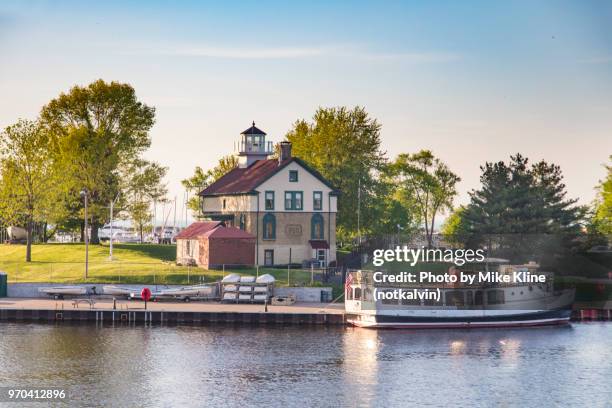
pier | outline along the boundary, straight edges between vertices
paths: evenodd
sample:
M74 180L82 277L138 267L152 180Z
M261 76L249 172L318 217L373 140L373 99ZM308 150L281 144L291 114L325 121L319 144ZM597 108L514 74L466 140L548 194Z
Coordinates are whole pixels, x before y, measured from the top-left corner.
M0 298L0 321L79 322L123 322L141 324L185 324L206 325L223 323L257 325L275 324L288 325L313 325L336 326L346 324L344 304L332 304L301 302L288 306L275 306L259 304L230 304L214 302L148 302L146 311L142 301L117 300L106 298L99 298L91 305L83 299L72 299L58 300L39 298ZM597 303L575 303L571 321L612 321L612 302L601 302Z
M344 305L331 305L319 303L299 303L289 306L267 306L260 304L228 304L209 302L148 302L146 310L144 302L121 300L114 303L112 299L98 299L91 305L84 302L74 302L74 299L57 300L34 298L1 298L0 303L0 321L81 322L122 322L144 324L196 324L201 325L221 323L248 324L254 325L265 324L302 325L345 325Z

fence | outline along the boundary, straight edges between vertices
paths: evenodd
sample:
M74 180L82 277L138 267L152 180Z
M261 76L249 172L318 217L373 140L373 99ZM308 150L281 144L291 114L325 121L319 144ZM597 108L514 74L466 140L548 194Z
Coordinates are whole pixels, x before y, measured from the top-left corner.
M162 284L194 284L214 282L231 273L256 276L267 274L274 276L279 286L315 286L321 283L340 281L340 271L335 268L313 268L307 269L287 267L279 268L232 264L220 265L219 268L206 270L195 266L180 266L171 262L149 263L137 263L113 261L99 262L89 262L87 270L87 278L85 274L85 262L4 262L0 261L0 271L7 272L9 282L14 283L54 282L59 283L81 283L88 282L105 283Z

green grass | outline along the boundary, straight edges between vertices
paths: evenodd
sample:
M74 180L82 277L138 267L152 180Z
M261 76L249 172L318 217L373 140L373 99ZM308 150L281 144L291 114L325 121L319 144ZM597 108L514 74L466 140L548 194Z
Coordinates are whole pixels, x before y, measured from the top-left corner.
M109 245L89 245L89 258L88 279L84 278L85 268L85 246L81 244L41 244L32 246L32 262L25 262L26 247L22 245L0 245L0 270L8 273L8 282L107 283L178 284L213 282L223 278L224 270L207 270L196 267L179 266L175 264L176 247L171 245L127 244L114 244L113 261L109 260ZM290 270L289 285L310 285L310 271L300 270ZM287 285L288 281L287 269L259 268L259 274L269 273L277 279L277 285ZM227 267L224 274L235 272L246 275L257 275L256 268L231 268Z

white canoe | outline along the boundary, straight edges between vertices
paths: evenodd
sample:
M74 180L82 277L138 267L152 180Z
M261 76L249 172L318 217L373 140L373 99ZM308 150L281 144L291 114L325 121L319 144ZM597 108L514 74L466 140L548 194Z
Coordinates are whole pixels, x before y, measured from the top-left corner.
M229 283L235 283L240 282L240 275L239 275L235 273L230 273L229 275L225 276L222 280L222 282Z
M268 284L273 283L275 282L275 278L272 275L268 274L264 274L260 276L256 279L257 284L258 283L266 283Z
M43 287L38 289L39 293L44 293L50 295L82 295L87 294L87 286L59 286L57 287Z

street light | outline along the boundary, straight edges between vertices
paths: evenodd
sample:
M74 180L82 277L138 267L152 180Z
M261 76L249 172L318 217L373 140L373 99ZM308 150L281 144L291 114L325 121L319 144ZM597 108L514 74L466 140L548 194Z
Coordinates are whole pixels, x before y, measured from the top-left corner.
M85 279L89 278L88 277L88 246L89 242L88 233L88 191L85 187L80 193L81 196L84 197L84 203L85 207L84 212L84 227L85 249Z

